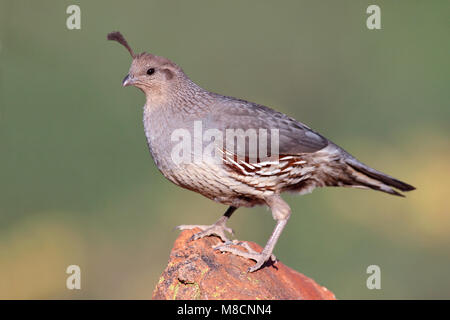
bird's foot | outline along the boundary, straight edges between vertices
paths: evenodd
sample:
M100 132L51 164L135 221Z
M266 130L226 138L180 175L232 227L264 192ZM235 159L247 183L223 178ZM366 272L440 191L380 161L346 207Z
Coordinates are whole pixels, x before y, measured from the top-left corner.
M240 242L235 240L233 241L227 241L226 243L215 246L213 248L222 252L229 252L235 255L239 256L256 261L256 264L248 269L248 272L253 272L261 268L269 259L275 262L276 258L272 253L268 253L264 252L264 250L260 253L256 251L249 246L247 242ZM247 252L241 250L235 247L233 247L237 245L243 247Z
M213 235L217 236L224 242L229 242L230 240L226 237L225 231L233 235L234 235L233 229L226 227L225 223L216 223L211 225L181 225L176 227L176 229L181 230L188 230L192 229L197 228L201 229L202 231L195 234L188 240L191 241L197 240L207 236Z

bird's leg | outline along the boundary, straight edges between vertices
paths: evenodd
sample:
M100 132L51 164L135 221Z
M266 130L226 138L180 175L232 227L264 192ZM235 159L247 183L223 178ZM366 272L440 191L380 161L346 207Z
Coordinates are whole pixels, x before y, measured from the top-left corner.
M230 206L224 214L224 215L217 220L214 224L210 225L181 225L176 227L177 229L182 230L192 229L199 228L203 231L197 233L192 236L189 240L190 241L196 240L207 236L214 235L218 236L222 241L227 242L230 240L225 236L225 231L233 235L233 229L226 227L226 223L230 217L237 208L232 206Z
M255 260L256 264L248 269L248 272L253 272L261 268L265 262L271 259L276 260L272 253L275 246L290 216L291 210L287 203L283 201L278 194L266 199L267 205L271 208L273 216L277 223L271 236L261 253L258 253L254 250L250 248L248 244L229 242L215 247L215 249L224 252L228 252L249 259ZM246 252L234 247L236 244L244 247L248 251Z

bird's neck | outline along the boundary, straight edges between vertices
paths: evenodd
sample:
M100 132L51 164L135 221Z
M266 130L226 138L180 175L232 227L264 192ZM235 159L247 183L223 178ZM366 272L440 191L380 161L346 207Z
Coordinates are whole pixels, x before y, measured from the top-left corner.
M149 148L158 166L163 165L164 161L163 155L171 151L166 147L171 145L171 136L175 129L191 128L193 122L206 116L214 103L214 96L191 81L189 80L181 84L172 87L164 92L159 96L146 94L146 103L144 107L143 120L146 135Z
M157 88L150 93L146 93L146 105L149 109L160 112L167 112L173 114L181 113L192 114L208 111L206 109L210 106L213 99L214 99L212 94L199 86L187 77L176 81L169 86Z

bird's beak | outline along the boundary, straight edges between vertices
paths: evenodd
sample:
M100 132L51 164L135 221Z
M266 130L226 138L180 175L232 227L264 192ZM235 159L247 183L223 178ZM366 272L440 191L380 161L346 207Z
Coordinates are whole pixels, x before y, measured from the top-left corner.
M131 78L129 74L127 74L123 80L122 82L122 86L124 87L129 86L134 84L134 79L132 76Z

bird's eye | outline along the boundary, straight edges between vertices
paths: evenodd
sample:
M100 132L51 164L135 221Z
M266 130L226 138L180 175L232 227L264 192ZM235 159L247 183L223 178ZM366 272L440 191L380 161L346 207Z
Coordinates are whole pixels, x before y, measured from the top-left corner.
M154 68L151 68L147 70L147 75L150 75L154 74L155 70Z

